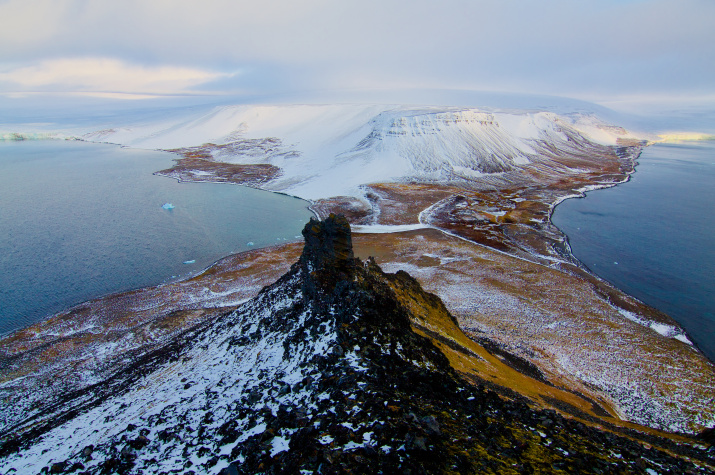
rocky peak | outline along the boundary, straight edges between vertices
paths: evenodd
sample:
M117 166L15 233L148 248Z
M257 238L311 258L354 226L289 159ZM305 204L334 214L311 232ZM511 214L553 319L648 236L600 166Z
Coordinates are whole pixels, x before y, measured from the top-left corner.
M549 473L644 473L649 467L671 473L699 473L690 458L715 467L708 452L671 445L669 449L685 455L679 459L661 450L646 448L636 441L599 430L551 411L534 410L520 396L502 397L484 387L491 385L474 374L459 374L435 341L456 343L434 331L436 341L412 329L411 323L435 315L452 318L438 297L427 293L408 273L385 274L373 260L363 263L353 257L349 224L343 216L331 216L322 222L312 219L303 231L306 242L302 256L290 272L232 311L179 334L163 347L129 363L110 378L66 397L61 408L48 410L0 434L0 473L154 473L218 474L291 473ZM469 355L462 350L456 362Z
M357 264L353 252L350 225L344 215L335 215L331 213L329 217L322 221L313 218L307 223L302 232L305 240L305 245L299 263L302 270L319 282L320 286L328 290L333 288L336 282L348 279Z

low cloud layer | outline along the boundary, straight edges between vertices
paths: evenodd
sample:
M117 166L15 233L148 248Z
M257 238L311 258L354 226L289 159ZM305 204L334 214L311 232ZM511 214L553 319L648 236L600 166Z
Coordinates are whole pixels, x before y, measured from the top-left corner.
M31 65L19 67L0 74L0 83L20 91L108 92L142 94L171 94L182 93L196 86L232 75L183 67L161 66L141 66L114 59L98 58L82 58L80 59L63 59L45 60Z
M715 3L710 0L646 0L587 2L568 0L466 0L426 1L369 0L336 2L329 0L238 2L231 0L127 0L119 3L90 0L0 0L0 92L43 90L124 92L129 93L215 93L268 94L316 90L418 89L424 88L503 91L560 95L603 100L646 94L658 96L715 94L715 60L711 50L715 40Z

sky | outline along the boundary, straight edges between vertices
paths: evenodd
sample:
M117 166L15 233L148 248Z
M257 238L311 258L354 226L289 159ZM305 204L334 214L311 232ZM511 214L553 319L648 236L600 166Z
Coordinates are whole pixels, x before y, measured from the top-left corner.
M653 98L665 100L715 99L715 1L711 0L393 0L254 0L0 0L0 95L15 97L36 93L86 94L129 99L168 95L230 95L248 97L267 97L324 91L433 90L487 91L564 96L603 103Z

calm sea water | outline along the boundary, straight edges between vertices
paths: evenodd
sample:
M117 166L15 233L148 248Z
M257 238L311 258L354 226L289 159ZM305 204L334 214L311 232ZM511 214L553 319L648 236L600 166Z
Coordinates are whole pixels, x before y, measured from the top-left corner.
M552 221L568 235L574 255L595 273L630 294L668 314L685 327L690 337L711 360L715 361L715 206L715 141L669 144L659 144L645 148L639 160L639 166L629 182L611 188L589 192L585 199L569 199L557 206Z
M119 148L112 145L62 141L27 141L23 142L0 142L0 334L28 325L68 307L105 294L156 284L199 271L225 255L250 249L300 239L300 231L312 215L305 200L229 184L178 183L173 179L151 175L154 171L170 167L173 156L167 153ZM164 203L172 203L174 209L163 209Z

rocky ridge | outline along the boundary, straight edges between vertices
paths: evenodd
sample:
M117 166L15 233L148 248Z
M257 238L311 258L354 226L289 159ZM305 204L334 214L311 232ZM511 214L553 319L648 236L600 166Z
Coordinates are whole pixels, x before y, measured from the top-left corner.
M415 309L405 303L405 291L426 311L447 312L438 297L426 293L407 273L386 274L371 260L354 259L349 224L342 216L332 216L321 222L312 219L303 232L306 244L299 261L280 279L234 311L202 323L177 336L170 343L124 366L108 379L64 397L62 402L0 434L0 473L430 473L531 473L535 472L644 473L704 473L715 467L713 452L706 444L682 443L634 432L614 434L530 405L529 401L516 395L504 396L460 375L429 338L414 332Z

